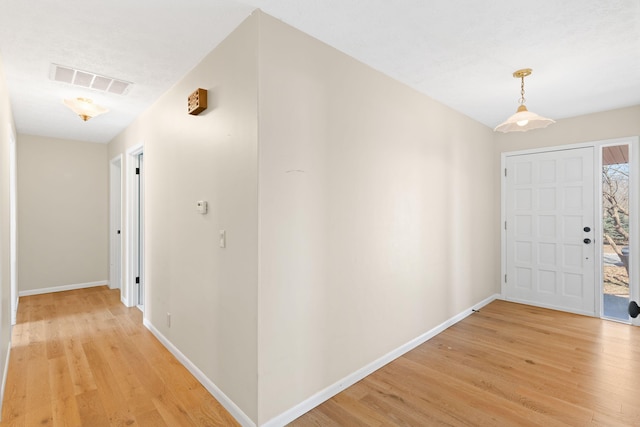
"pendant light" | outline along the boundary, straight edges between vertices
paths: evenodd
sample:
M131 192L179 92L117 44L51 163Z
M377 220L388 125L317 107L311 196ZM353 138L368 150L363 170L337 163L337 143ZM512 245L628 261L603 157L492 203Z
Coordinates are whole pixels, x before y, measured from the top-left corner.
M525 132L532 129L543 128L555 122L554 120L542 117L535 113L528 111L525 105L524 91L524 77L528 76L532 73L532 69L526 68L514 72L512 77L521 79L521 92L520 105L518 108L516 113L511 116L504 122L496 127L493 131L505 132Z
M73 111L85 122L92 118L104 113L108 112L109 110L103 107L93 103L92 99L82 98L79 98L72 99L66 99L62 102Z

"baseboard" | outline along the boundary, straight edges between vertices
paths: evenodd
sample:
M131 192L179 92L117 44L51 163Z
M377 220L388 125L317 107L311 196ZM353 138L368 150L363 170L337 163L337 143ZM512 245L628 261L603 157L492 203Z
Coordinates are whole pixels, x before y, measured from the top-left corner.
M256 425L231 399L227 396L195 365L176 347L144 317L143 323L146 328L150 330L153 334L192 374L243 427L255 427Z
M500 298L500 294L495 294L454 316L437 326L349 375L265 423L261 427L278 427L286 425L317 406L399 357L427 341L451 326L459 322L486 305ZM256 427L255 423L229 398L196 366L145 318L143 324L192 374L225 408L243 427Z
M87 288L99 286L103 286L108 284L108 280L99 281L84 283L67 285L29 290L19 291L19 297L35 295L57 292Z
M0 392L0 420L1 422L2 406L3 406L5 390L8 370L9 366L9 360L11 352L11 341L9 341L8 346L3 374L1 387Z
M129 302L127 298L125 298L124 294L125 293L121 291L121 303L126 307L130 307L133 305L129 305Z
M521 299L509 297L501 297L502 300L509 302L548 309L557 311L561 311L570 313L592 317L598 317L595 311L591 312L592 311L579 310L558 306L551 304L547 304L543 303L533 302Z
M11 315L11 326L13 327L17 322L17 313L19 305L19 297L20 296L16 297L15 306L15 310L12 310Z
M378 359L324 389L307 399L265 423L260 427L277 427L284 426L362 379L399 357L420 345L437 335L446 329L467 317L475 311L500 298L500 294L495 294L456 315L423 334L386 354Z

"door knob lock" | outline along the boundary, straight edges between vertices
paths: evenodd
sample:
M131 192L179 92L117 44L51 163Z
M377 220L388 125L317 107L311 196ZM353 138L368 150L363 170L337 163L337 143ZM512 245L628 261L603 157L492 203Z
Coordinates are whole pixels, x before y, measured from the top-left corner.
M582 241L586 244L590 244L591 243L591 239L587 238L586 238Z
M583 228L584 232L590 232L591 230L591 228L587 226L588 227L585 227Z

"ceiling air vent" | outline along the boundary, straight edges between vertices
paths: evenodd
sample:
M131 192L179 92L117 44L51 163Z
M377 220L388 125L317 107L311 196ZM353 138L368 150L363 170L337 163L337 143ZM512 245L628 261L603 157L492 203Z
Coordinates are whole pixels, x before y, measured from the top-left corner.
M79 70L69 67L56 64L51 64L50 71L50 79L56 81L94 90L109 93L120 95L126 95L130 89L133 83L101 75L86 71Z

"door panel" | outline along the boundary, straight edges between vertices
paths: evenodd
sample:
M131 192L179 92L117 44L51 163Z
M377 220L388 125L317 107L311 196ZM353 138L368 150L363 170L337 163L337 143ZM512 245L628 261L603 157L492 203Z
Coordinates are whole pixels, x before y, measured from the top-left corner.
M506 157L507 174L506 179L506 268L505 299L587 314L595 315L594 251L594 176L593 147L513 156Z

